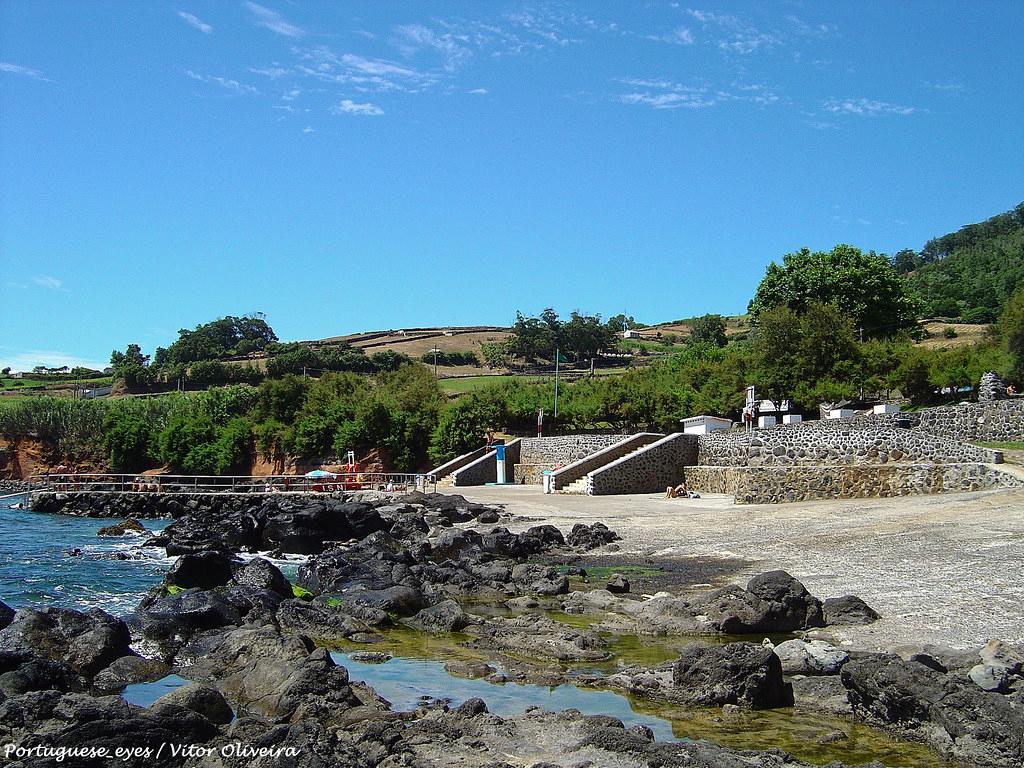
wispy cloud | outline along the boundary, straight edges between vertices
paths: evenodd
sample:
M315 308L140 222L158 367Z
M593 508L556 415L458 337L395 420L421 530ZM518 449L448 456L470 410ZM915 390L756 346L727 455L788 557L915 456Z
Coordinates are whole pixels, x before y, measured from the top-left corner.
M339 53L325 46L318 46L299 52L302 62L295 67L296 73L330 83L352 86L363 92L380 91L395 91L415 93L436 82L437 76L386 59L370 58L351 53Z
M678 45L694 45L695 39L690 29L684 26L679 26L669 32L662 34L647 35L647 39Z
M39 70L7 62L0 62L0 72L28 77L34 79L50 82L50 80L46 77Z
M454 72L474 55L468 44L470 36L449 31L439 32L420 24L400 25L396 30L396 45L409 57L419 50L426 48L436 51L444 58L444 69L449 72Z
M959 82L950 81L946 82L934 82L926 81L925 87L938 92L946 93L950 95L961 95L964 90L964 85Z
M485 88L476 88L466 91L467 94L474 95L487 95L489 92L489 90Z
M215 76L205 75L197 73L191 70L187 70L185 74L191 79L196 81L215 85L225 90L241 95L249 95L258 94L259 90L253 86L241 83L237 80Z
M306 134L310 134L315 132L314 128L310 126L307 126L302 129L302 133Z
M61 290L65 281L53 276L47 275L39 275L33 277L32 280L36 285L53 290Z
M213 31L213 27L189 12L182 11L178 11L177 15L182 19L190 26L200 31L205 34L210 35Z
M276 65L261 67L250 67L248 71L273 79L278 79L290 74L291 70L288 69L275 64Z
M243 4L253 15L255 24L283 36L291 38L302 38L306 33L304 29L287 21L278 12L248 0Z
M656 109L697 109L709 107L728 102L745 102L765 106L774 104L782 100L768 85L732 82L728 87L712 88L707 85L687 85L665 79L650 79L624 78L615 81L635 89L629 92L618 94L615 100L628 104L644 105Z
M845 99L832 99L824 103L822 110L833 114L856 115L870 117L892 115L905 116L913 114L917 111L914 107L906 106L865 98L849 98Z
M384 114L383 109L372 103L358 103L349 99L345 99L335 106L333 111L338 114L346 114L362 116L379 116Z
M734 15L720 12L695 9L684 10L689 16L700 23L721 51L728 53L741 54L745 55L773 47L781 42L778 35L760 30Z

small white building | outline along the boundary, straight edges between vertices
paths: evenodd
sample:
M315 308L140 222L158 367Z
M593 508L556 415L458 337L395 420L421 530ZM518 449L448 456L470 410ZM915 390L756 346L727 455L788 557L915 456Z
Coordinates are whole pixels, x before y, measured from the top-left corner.
M847 419L852 418L855 414L855 410L848 408L833 408L828 411L827 419Z
M774 415L758 415L758 428L764 428L774 426L777 424L777 417Z
M640 339L644 338L640 331L632 329L626 329L622 334L624 339Z
M729 429L732 425L732 421L728 419L706 415L702 415L680 420L682 421L684 434L707 434L715 430L722 429Z
M873 406L873 414L888 414L899 413L902 407L898 404L890 404L880 404Z
M802 416L799 414L784 414L783 417L783 424L794 424L802 422Z

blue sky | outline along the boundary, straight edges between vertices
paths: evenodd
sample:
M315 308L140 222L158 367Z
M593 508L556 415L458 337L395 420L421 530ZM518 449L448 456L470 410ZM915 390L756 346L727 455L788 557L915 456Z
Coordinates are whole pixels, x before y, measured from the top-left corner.
M0 317L0 362L19 368L62 362L106 362L111 349L137 341L148 352L175 339L177 330L227 315L261 311L285 341L415 325L509 323L517 310L631 314L647 322L744 309L768 263L799 247L828 248L840 242L891 253L1010 208L1024 199L1024 2L674 3L416 3L195 0L136 2L0 0L0 262L6 306Z

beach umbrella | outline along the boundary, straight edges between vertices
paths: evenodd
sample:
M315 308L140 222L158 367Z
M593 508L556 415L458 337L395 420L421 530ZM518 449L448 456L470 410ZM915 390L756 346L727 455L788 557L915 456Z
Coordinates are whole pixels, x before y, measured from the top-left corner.
M308 472L305 475L306 478L335 478L336 476L334 473L328 472L324 470L319 469Z

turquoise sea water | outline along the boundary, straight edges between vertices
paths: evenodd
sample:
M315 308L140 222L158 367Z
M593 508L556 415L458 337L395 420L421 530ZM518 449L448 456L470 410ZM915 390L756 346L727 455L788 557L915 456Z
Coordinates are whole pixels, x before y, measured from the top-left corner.
M110 519L92 519L32 512L6 508L22 498L5 499L0 504L0 599L15 608L52 605L80 610L97 607L116 615L125 615L134 609L142 595L161 578L174 559L165 557L163 549L142 547L147 535L103 537L95 535L98 529L118 522ZM151 533L161 530L169 520L148 520L143 523Z

